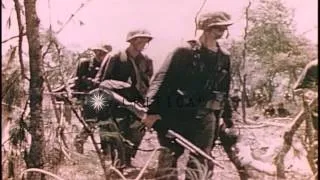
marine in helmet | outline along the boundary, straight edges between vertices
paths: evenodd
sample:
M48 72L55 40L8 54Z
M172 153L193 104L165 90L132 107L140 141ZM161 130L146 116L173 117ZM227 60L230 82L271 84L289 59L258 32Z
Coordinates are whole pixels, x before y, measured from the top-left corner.
M293 88L296 93L304 92L305 99L309 99L316 98L318 95L318 69L318 61L317 59L308 63L299 77ZM311 113L313 125L316 130L318 130L318 120L319 122L318 113L318 105L317 105L312 108L312 113Z
M166 136L166 132L170 129L177 132L189 140L204 151L210 154L215 142L216 138L220 136L222 144L231 160L239 170L239 172L242 180L247 176L237 158L233 148L237 139L236 135L226 134L233 127L232 116L232 110L229 103L229 93L231 76L230 71L230 53L219 44L217 40L223 37L229 27L232 23L230 15L224 12L214 12L201 15L197 23L197 29L203 32L196 41L199 43L198 48L193 48L187 42L185 46L178 46L168 54L167 58L153 79L147 94L148 102L148 111L146 116L141 121L149 128L154 128L157 132L158 138L160 145L166 149L160 152L158 160L158 168L156 174L156 179L178 179L177 174L177 160L183 154L184 150L179 144L173 143L171 139ZM199 171L199 166L204 166L208 165L208 174L206 174L204 179L211 179L213 164L192 153L191 154L198 162L191 159L187 162L188 170L192 173L186 173L186 179L193 179L188 175L203 173L203 169ZM223 127L218 131L220 118L223 118Z
M143 51L153 38L153 37L149 31L145 29L135 29L127 33L126 41L128 44L127 48L111 55L105 59L100 70L95 78L95 82L100 83L106 80L115 80L125 82L130 84L130 87L118 93L130 101L142 104L144 103L146 93L149 86L149 82L153 73L153 64L151 58L141 52ZM138 147L143 137L145 132L142 124L137 117L133 116L129 111L122 109L118 118L116 118L117 124L119 131L118 131L125 139L129 140L137 147ZM125 158L120 160L120 165L122 168L131 166L131 159L136 155L136 150L131 147L126 147L125 154L124 153ZM108 141L103 138L103 134L109 131L108 127L102 125L100 126L102 143L102 149L105 154L109 153L107 149ZM101 120L101 123L106 122L112 122L108 116ZM120 111L116 107L113 111Z
M103 45L99 46L89 49L94 52L94 58L81 58L78 64L76 69L76 73L74 78L74 84L71 88L73 91L78 92L88 93L90 91L95 88L93 80L100 68L102 62L108 53L112 51L112 45ZM86 122L88 123L89 127L93 128L95 126L96 118L95 113L90 111L85 103L85 96L77 94L73 96L78 99L81 103L83 107L82 108L81 114ZM77 152L82 153L84 152L83 146L89 136L89 132L83 127L79 134L76 135L74 142Z

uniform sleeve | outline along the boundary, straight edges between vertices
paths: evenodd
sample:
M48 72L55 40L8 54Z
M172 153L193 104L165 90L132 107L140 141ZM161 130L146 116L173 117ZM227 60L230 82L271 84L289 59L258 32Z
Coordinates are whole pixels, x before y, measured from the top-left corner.
M170 53L167 57L159 70L155 75L152 80L149 88L147 94L146 106L148 107L148 114L159 114L161 110L161 107L163 107L167 104L166 100L169 98L167 98L174 89L175 91L175 86L178 79L177 80L178 71L179 73L179 68L178 64L183 61L179 61L181 58L182 60L185 53L184 49L178 48L177 49Z

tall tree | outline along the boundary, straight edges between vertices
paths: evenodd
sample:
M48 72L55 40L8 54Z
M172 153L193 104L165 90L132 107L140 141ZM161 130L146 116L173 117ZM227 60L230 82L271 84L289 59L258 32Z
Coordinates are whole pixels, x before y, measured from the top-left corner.
M299 57L305 56L306 52L302 51L302 46L306 44L306 42L296 35L295 29L293 23L293 11L285 6L282 0L260 0L256 7L251 10L249 20L251 26L249 30L247 39L248 48L248 52L257 57L257 63L263 65L265 77L263 80L263 87L267 89L268 100L272 101L273 94L278 85L275 81L276 78L284 74L288 75L294 79L297 70L302 68L307 63L305 59L302 64Z
M30 85L29 89L30 109L30 113L31 119L29 128L32 139L30 150L27 154L26 159L27 168L38 168L43 169L44 163L44 148L45 144L43 127L44 127L42 114L43 84L42 60L41 55L41 49L39 31L40 18L39 20L36 10L36 0L24 0L25 11L26 25L26 31L29 48ZM44 179L44 175L34 172L28 173L27 179L37 180Z

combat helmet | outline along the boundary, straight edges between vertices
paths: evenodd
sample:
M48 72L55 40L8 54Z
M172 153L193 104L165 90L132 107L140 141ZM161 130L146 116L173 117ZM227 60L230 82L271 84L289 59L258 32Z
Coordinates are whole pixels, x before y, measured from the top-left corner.
M127 35L126 41L129 42L134 39L140 37L149 38L150 40L150 42L153 38L153 37L149 31L145 29L138 29L130 31Z
M213 26L229 26L233 24L233 23L231 20L231 16L228 14L224 12L220 11L217 12L209 13L202 14L198 19L197 25L197 29L204 30L209 28Z
M106 53L108 53L112 51L112 46L110 45L100 45L102 46L97 46L93 48L91 48L92 51L96 50L100 50Z

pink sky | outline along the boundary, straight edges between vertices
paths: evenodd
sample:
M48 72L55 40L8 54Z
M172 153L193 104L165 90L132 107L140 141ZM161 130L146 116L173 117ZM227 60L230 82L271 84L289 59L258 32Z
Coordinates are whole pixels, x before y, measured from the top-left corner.
M135 27L146 27L154 34L155 38L146 51L152 57L162 59L164 54L174 46L182 41L183 39L192 35L194 31L194 22L193 18L200 6L202 1L196 0L96 0L38 0L38 13L40 17L42 26L46 28L49 27L49 13L48 2L50 2L51 8L51 22L55 30L59 30L60 26L57 21L65 22L68 18L82 3L86 4L66 27L57 37L67 47L74 50L82 50L95 45L108 42L114 45L116 49L121 48L126 46L125 39L128 30ZM202 11L215 10L223 10L231 14L235 22L230 28L230 38L241 38L244 24L242 10L249 0L208 0L206 5ZM317 26L317 0L310 0L306 1L298 0L284 0L289 7L295 8L295 20L298 32L302 33ZM2 24L2 38L5 39L17 34L17 30L15 16L15 12L12 13L12 26L9 30L6 25L10 10L13 6L12 1L6 0L3 2L7 9L3 9ZM314 30L304 35L317 44L317 29ZM3 50L7 49L8 45L18 41L12 41L3 45ZM79 20L84 22L83 26L79 26Z

